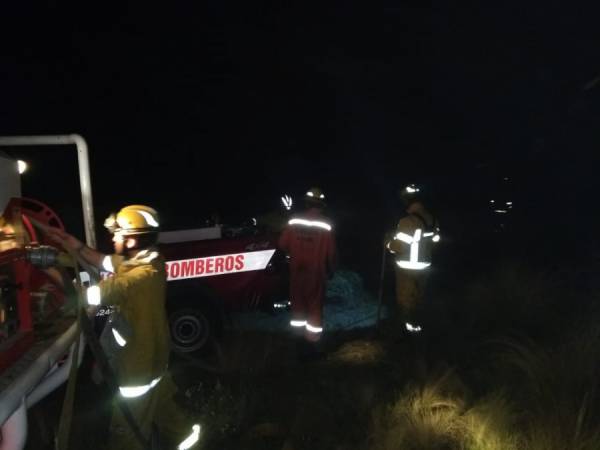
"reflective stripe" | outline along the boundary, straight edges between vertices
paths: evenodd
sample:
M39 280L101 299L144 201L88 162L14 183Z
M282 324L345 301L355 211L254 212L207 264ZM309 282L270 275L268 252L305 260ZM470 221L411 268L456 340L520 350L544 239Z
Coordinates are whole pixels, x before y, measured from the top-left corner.
M137 210L135 211L142 215L148 224L153 227L158 227L159 225L151 214L145 211L139 210Z
M416 229L413 237L401 232L397 234L402 241L410 245L410 260L408 261L404 260L396 261L397 265L403 269L418 270L422 270L431 265L431 263L421 262L418 261L419 253L419 242L421 241L422 231L420 228Z
M291 197L287 195L284 195L281 199L283 204L286 209L286 210L290 210L293 204L293 201Z
M154 251L150 253L147 249L139 252L131 259L136 262L149 263L153 260L158 257L158 252Z
M405 243L410 244L413 242L413 237L405 233L401 232L400 232L396 234L394 238L396 240L400 240Z
M114 328L112 328L112 332L115 339L115 340L119 346L124 347L127 343L127 342L118 331Z
M306 323L306 330L313 333L320 333L324 330L323 329L322 327L317 327L313 326L308 323Z
M291 319L290 325L293 327L305 327L307 323L306 321L292 320Z
M397 261L397 265L402 268L404 269L417 270L422 270L430 266L432 264L430 263L417 262L407 261Z
M494 212L499 213L506 213L509 211L502 209L497 209L495 210L494 211Z
M88 305L92 305L95 306L100 305L101 301L101 294L99 286L95 285L88 288L86 293Z
M120 392L123 397L128 398L134 398L142 396L150 390L157 385L162 377L158 377L150 383L146 385L141 386L123 387L119 387Z
M417 229L413 238L413 242L411 243L410 254L410 262L414 262L418 261L419 249L419 243L421 239L421 235L422 231L421 229Z
M430 237L434 235L434 232L425 232L427 233L423 233L423 237Z
M183 441L178 445L178 450L187 450L191 448L199 439L201 427L197 424L196 424L192 426L192 433Z
M299 225L311 227L316 227L324 229L328 231L332 229L331 225L325 222L319 221L313 221L302 219L294 218L296 219L291 219L288 223L288 224L293 225Z
M108 272L114 273L115 271L114 266L112 262L112 258L108 255L102 259L102 267Z

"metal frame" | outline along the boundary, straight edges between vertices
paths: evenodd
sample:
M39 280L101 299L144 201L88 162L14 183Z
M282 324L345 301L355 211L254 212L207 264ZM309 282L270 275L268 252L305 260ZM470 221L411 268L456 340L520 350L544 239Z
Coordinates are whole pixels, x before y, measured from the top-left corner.
M15 146L60 146L75 145L77 150L80 184L82 200L84 225L87 245L96 249L96 242L94 216L92 193L89 160L88 147L84 138L77 134L70 134L68 135L51 135L29 136L8 136L4 137L0 136L0 147Z
M75 343L78 338L81 339L77 361L79 367L83 357L85 346L84 338L77 328L77 323L76 322L37 358L23 374L0 392L0 413L1 435L0 450L20 450L24 448L27 437L27 417L26 410L53 391L68 379ZM88 246L95 248L96 244L94 215L88 149L85 139L76 133L68 135L20 136L0 137L0 146L58 146L75 145L77 150L79 173L86 241ZM71 356L60 366L59 362L66 352Z

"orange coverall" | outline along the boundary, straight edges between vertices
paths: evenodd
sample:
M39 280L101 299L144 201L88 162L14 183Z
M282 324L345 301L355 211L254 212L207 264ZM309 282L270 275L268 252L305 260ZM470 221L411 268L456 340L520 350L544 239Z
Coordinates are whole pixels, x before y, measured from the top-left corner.
M316 207L307 210L304 214L293 217L285 228L279 240L279 247L290 256L290 297L292 313L291 327L306 329L305 337L309 340L318 341L323 329L322 310L327 278L333 274L336 255L335 240L330 223Z

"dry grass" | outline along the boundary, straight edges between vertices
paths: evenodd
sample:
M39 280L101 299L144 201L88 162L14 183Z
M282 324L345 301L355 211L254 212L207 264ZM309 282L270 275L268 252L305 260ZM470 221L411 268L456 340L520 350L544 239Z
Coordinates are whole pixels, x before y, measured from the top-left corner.
M471 406L468 405L468 394L458 378L451 372L446 373L420 386L408 386L394 404L378 411L374 415L370 449L377 450L518 450L517 438L513 436L510 430L516 419L507 402L500 396L485 399Z
M450 371L421 383L408 385L393 403L374 412L369 449L376 450L593 450L600 450L600 400L596 387L600 372L600 327L594 326L573 332L572 337L553 347L542 347L529 340L504 339L494 342L497 349L491 358L493 362L491 369L477 374L487 374L477 382L487 386L489 394L475 399L457 376Z

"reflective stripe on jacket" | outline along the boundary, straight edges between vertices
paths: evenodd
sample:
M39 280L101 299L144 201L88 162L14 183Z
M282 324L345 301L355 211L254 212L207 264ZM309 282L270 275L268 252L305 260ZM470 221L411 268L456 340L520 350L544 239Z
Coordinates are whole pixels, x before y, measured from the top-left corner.
M310 270L324 277L332 274L335 269L336 257L335 239L330 221L316 209L308 209L304 214L294 216L288 223L279 239L279 247L290 256L290 270Z
M415 214L410 214L400 220L397 227L394 235L391 240L387 242L387 247L395 256L397 266L402 269L413 270L421 270L425 269L431 265L433 243L439 240L439 230L437 222L429 212L422 208Z

